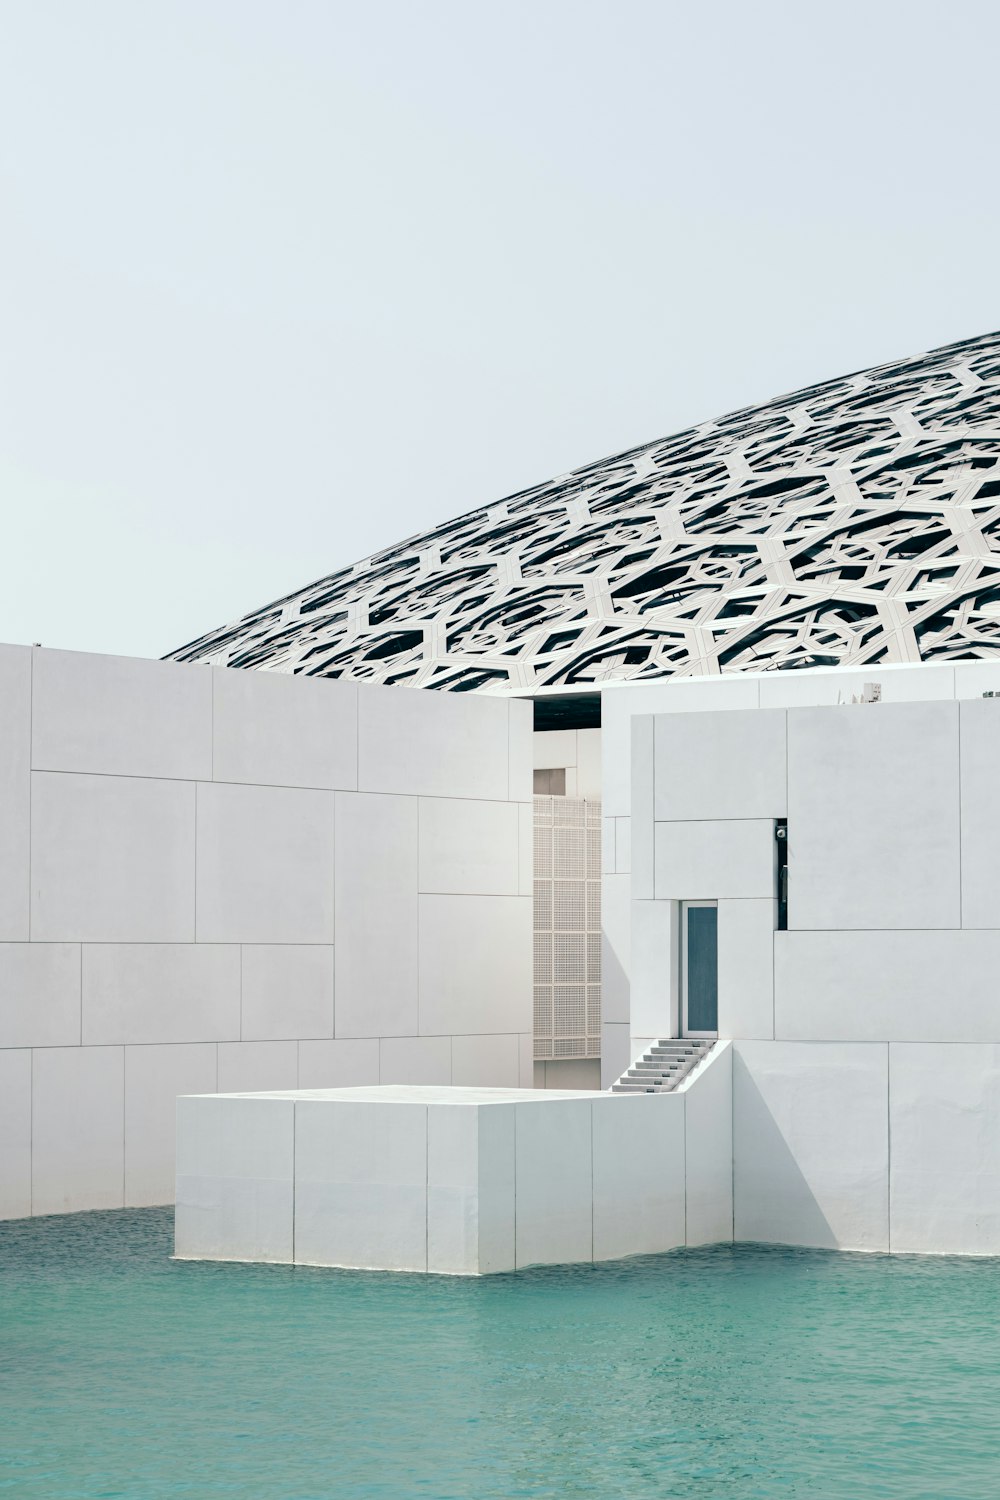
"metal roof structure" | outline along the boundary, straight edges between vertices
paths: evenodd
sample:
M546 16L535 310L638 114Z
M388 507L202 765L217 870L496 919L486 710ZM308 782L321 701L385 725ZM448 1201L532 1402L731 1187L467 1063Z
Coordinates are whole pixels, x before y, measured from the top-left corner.
M595 463L456 519L311 584L171 653L173 659L433 688L523 694L554 687L592 688L609 681L843 665L1000 656L1000 334L991 334L796 392Z

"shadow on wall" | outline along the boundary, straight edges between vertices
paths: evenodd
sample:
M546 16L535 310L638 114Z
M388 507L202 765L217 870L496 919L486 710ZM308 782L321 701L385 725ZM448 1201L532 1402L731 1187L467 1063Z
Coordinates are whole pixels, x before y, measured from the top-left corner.
M744 1058L734 1048L733 1067L734 1138L734 1239L738 1242L779 1243L837 1249L838 1240L804 1176L781 1129L763 1097Z

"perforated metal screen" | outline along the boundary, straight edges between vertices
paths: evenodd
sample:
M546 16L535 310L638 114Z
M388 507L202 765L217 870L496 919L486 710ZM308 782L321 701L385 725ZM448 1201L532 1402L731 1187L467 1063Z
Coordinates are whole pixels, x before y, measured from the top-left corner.
M534 800L534 1054L538 1060L600 1057L600 981L601 801L563 796L536 796Z

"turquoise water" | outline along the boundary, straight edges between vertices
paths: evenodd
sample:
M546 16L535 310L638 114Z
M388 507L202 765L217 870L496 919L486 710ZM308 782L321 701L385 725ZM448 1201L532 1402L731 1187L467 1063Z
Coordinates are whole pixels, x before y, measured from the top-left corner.
M148 1209L0 1224L0 1495L65 1500L104 1497L381 1500L512 1500L516 1497L740 1497L903 1497L907 1500L991 1500L1000 1493L1000 1262L864 1256L750 1247L688 1252L594 1268L549 1269L475 1281L286 1268L171 1263L171 1211Z

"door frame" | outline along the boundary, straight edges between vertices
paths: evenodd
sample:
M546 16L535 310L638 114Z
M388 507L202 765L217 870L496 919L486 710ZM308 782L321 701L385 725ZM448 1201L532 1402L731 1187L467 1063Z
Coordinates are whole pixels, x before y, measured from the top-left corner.
M694 908L712 908L718 911L718 900L688 900L680 902L680 919L681 935L680 950L679 1003L680 1036L696 1039L718 1039L718 1012L717 1017L716 1031L693 1031L688 1028L688 931L687 911ZM716 924L716 958L718 961L718 928ZM716 987L716 1001L718 1004L718 981Z

